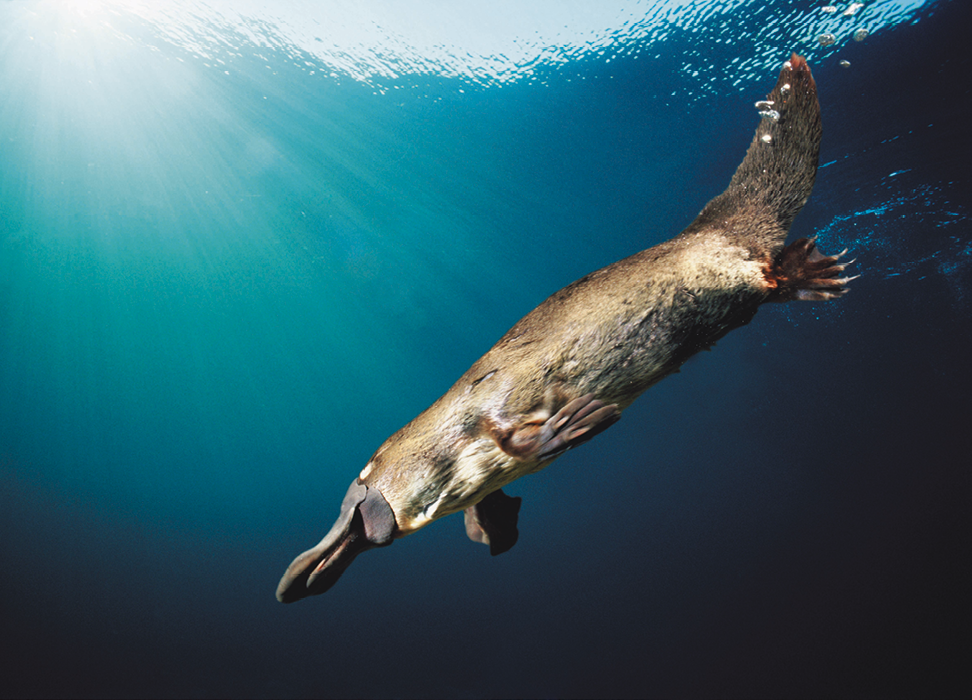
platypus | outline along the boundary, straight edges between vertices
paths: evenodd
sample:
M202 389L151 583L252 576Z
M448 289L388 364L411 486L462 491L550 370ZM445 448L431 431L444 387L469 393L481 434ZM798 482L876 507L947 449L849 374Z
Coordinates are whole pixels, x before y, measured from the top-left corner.
M762 116L746 156L723 193L712 199L685 230L670 240L600 269L556 292L520 320L435 403L391 437L376 452L346 492L337 521L321 542L292 561L277 589L278 601L291 602L329 590L356 556L367 549L384 546L454 512L464 511L467 534L498 555L516 544L520 499L507 496L501 489L514 480L544 468L559 456L609 428L640 394L733 329L749 322L763 303L796 300L831 300L847 292L841 255L821 255L813 239L801 239L784 246L792 222L809 197L815 180L822 131L815 83L805 59L793 53L768 98L756 104Z

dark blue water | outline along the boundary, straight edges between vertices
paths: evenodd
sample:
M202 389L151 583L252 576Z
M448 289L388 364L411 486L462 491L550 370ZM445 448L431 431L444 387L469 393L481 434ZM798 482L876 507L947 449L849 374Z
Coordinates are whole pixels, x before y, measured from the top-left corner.
M0 552L1 696L632 697L656 696L819 697L963 696L968 692L970 555L972 232L970 222L968 2L870 2L852 17L821 12L822 2L620 4L610 26L577 10L536 5L509 36L487 22L517 15L514 5L485 12L416 4L412 25L393 4L254 6L242 17L222 7L183 3L160 15L137 3L9 1L0 3ZM523 498L519 543L499 558L468 541L458 515L359 559L328 594L284 607L272 595L285 566L329 529L346 488L382 441L432 402L518 319L552 292L588 272L676 234L727 183L757 124L755 109L791 50L807 53L818 84L825 125L820 174L792 236L818 235L825 251L851 248L860 277L837 303L773 306L646 394L609 432L506 490ZM839 35L831 48L813 41L824 30ZM341 34L363 26L371 31L361 41Z

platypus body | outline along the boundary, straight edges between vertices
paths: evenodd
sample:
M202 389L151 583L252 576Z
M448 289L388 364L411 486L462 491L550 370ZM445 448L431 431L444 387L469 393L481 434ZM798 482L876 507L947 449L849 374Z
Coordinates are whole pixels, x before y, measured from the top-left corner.
M392 542L452 513L464 511L468 535L498 555L515 544L520 500L503 494L502 487L520 477L541 470L566 451L592 438L616 422L624 409L653 384L678 369L687 358L752 319L761 304L795 299L828 300L846 293L845 265L818 252L813 240L802 239L783 247L789 228L810 194L817 170L821 125L815 84L805 60L795 54L783 66L777 84L765 101L757 102L762 118L746 155L725 192L710 201L693 223L675 238L592 273L557 292L520 320L439 399L381 446L349 488L336 523L320 543L295 559L279 583L277 599L289 602L328 591L359 552Z

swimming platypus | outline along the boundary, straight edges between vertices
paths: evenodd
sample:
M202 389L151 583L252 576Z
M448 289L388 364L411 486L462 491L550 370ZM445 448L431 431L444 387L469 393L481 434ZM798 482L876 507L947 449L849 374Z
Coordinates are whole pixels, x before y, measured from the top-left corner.
M756 105L762 117L750 147L725 192L711 200L694 221L677 237L592 273L552 295L523 318L482 357L439 400L383 443L348 489L335 525L319 544L294 559L276 589L280 602L291 602L327 591L359 553L409 534L442 517L464 510L467 535L498 555L516 544L520 499L505 495L501 488L524 475L541 470L566 451L584 443L616 422L624 409L653 384L677 370L687 358L753 318L761 303L794 300L829 300L846 293L845 263L817 251L814 239L801 239L783 247L789 228L811 193L817 169L821 126L815 83L805 60L794 54L784 65L774 90Z

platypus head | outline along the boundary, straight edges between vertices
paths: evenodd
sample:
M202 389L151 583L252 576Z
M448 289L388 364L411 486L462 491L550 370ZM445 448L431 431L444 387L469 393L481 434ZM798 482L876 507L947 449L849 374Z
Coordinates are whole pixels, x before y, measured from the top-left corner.
M378 489L373 486L367 486L356 479L349 488L342 504L339 517L328 533L318 545L298 556L288 567L277 588L276 597L280 602L289 603L306 597L323 593L330 589L358 554L371 548L385 546L391 543L397 528L394 512Z

